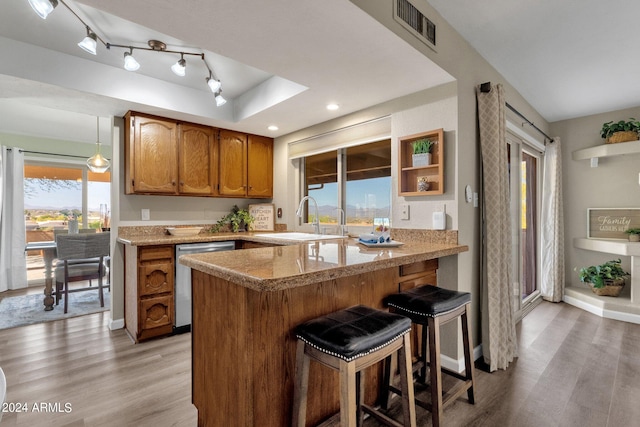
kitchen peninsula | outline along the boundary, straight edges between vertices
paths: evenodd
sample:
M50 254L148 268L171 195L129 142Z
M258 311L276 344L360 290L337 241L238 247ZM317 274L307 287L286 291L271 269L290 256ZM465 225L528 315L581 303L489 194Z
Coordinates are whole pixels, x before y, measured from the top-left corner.
M301 242L229 252L206 253L181 256L177 262L192 268L193 311L192 328L192 350L193 402L198 410L198 426L241 425L281 426L290 425L295 365L295 338L291 332L296 325L321 315L357 304L362 304L382 309L384 297L399 290L434 282L438 258L455 255L468 250L467 246L445 241L438 243L432 241L408 242L399 247L369 248L352 238ZM311 364L309 388L315 392L309 395L307 421L316 424L338 411L338 376ZM375 401L379 373L379 366L367 369L365 400ZM243 238L260 242L258 233Z

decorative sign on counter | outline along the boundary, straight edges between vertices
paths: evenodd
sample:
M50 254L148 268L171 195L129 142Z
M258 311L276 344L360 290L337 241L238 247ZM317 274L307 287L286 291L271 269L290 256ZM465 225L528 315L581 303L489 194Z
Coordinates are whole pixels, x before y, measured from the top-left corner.
M640 209L634 208L588 208L588 225L587 238L610 239L627 239L627 235L625 231L630 228L640 228Z
M250 214L254 217L255 220L252 226L252 231L274 231L275 225L275 209L274 204L250 204L248 209Z

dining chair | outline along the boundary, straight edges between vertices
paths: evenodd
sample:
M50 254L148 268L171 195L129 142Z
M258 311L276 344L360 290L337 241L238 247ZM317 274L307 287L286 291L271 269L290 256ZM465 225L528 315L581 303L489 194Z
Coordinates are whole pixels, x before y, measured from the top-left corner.
M106 273L105 259L110 253L110 233L79 233L77 234L59 234L56 240L58 264L55 270L56 290L56 305L59 304L60 296L64 295L64 313L68 312L68 293L74 292L98 289L101 307L104 307L103 286L103 278ZM69 290L69 282L84 281L98 279L98 288L90 287Z
M54 241L57 241L57 236L62 235L66 235L70 234L68 229L54 229ZM71 264L93 262L98 262L97 258L93 259L88 259L76 260L70 261ZM79 234L88 233L95 233L98 231L94 228L83 228L78 230ZM59 260L56 263L56 267L63 267L63 262ZM107 267L109 267L110 261L109 256L105 260ZM89 286L92 286L92 282L93 281L89 280ZM57 302L60 300L57 298Z

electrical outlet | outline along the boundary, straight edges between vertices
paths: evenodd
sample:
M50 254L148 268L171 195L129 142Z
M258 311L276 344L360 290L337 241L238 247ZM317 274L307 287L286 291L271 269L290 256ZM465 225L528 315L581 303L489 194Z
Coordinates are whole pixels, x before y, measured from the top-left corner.
M146 221L150 220L150 210L148 209L141 209L141 220Z
M410 208L408 204L402 204L401 207L401 220L409 220L410 214Z

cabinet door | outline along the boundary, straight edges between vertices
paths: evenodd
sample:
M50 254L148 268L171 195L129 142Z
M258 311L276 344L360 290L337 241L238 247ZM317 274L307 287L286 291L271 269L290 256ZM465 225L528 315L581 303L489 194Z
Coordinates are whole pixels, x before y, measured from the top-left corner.
M258 198L273 198L273 139L261 136L249 135L248 140L248 151L247 155L248 173L247 183L248 182L247 196Z
M162 335L171 332L173 325L173 316L174 310L173 295L162 295L162 296L147 298L140 301L139 306L139 331L140 339L144 339L153 336Z
M211 127L180 123L179 128L179 185L178 190L180 194L197 195L214 195L217 182L217 145L214 136L214 131Z
M177 189L178 162L177 157L177 124L172 121L149 117L132 115L130 119L130 140L129 161L131 182L126 184L136 193L177 194Z
M226 130L221 130L219 136L219 195L243 197L247 194L247 135L242 133Z

